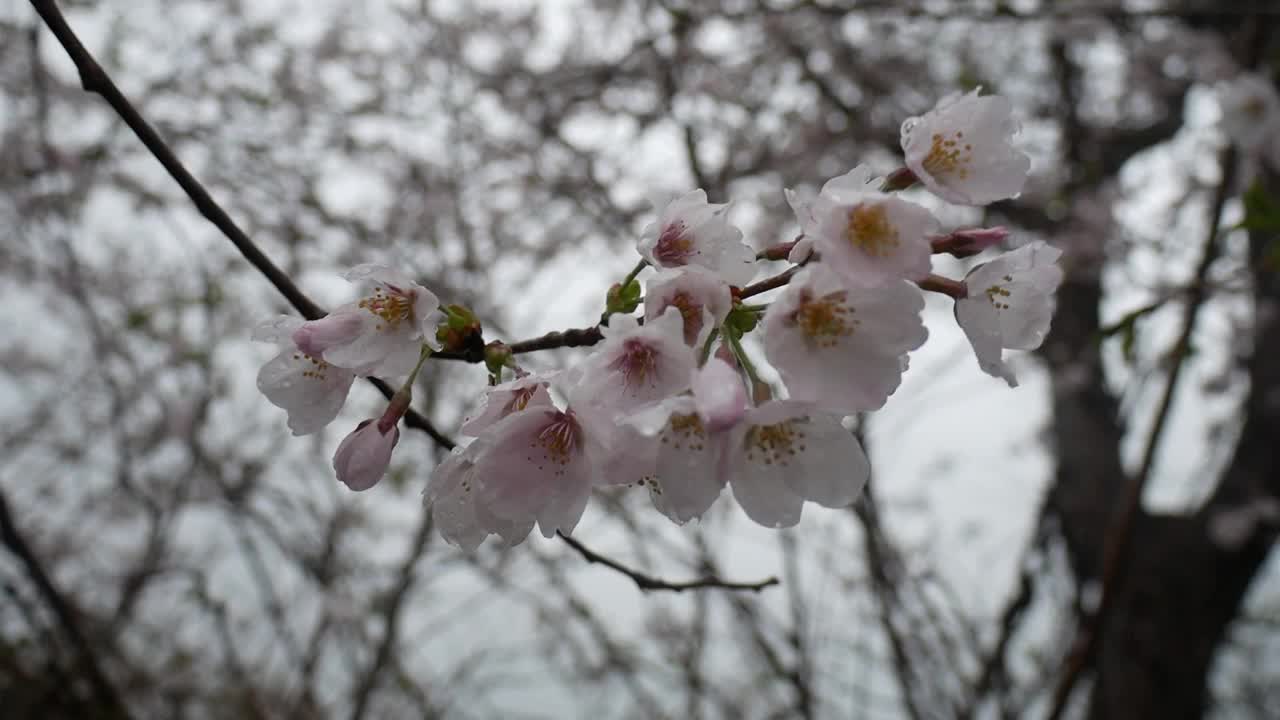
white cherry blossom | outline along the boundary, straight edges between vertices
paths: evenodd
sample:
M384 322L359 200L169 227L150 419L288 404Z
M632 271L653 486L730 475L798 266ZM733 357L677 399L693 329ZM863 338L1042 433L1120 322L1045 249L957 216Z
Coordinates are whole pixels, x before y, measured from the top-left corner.
M828 181L814 200L803 203L794 192L788 192L787 196L807 238L826 264L853 284L864 287L874 287L905 279L920 280L930 273L932 252L929 236L937 231L937 222L927 209L893 195L879 192L880 181L866 165L860 165L844 175Z
M693 382L694 394L671 397L648 407L623 420L604 475L612 483L633 483L647 488L655 508L677 524L683 524L704 514L719 496L726 482L722 460L730 431L746 414L746 392L738 373L721 360L713 358L696 373Z
M598 349L584 361L575 375L581 375L572 393L592 404L606 408L616 413L625 413L688 389L695 364L694 350L684 343L683 317L677 308L669 307L660 317L641 326L634 317L615 315L610 320L610 324L602 329L604 340Z
M486 430L477 442L485 443L475 460L474 476L478 481L476 502L483 512L510 523L536 521L542 534L549 538L557 532L571 533L585 509L594 481L603 471L607 459L607 445L614 432L613 424L594 415L594 409L587 405L579 411L572 408L561 410L553 406L536 406L512 413Z
M812 501L829 508L845 507L854 501L865 487L870 471L869 463L856 437L841 425L840 417L821 412L804 403L773 400L749 410L742 423L735 428L725 450L725 469L735 499L753 521L766 527L791 527L799 522L804 501Z
M304 323L293 333L294 342L309 355L322 358L331 364L350 369L358 375L402 376L410 372L418 360L421 345L424 341L436 349L435 328L443 319L438 298L429 290L413 282L403 273L384 265L364 264L351 269L342 277L365 287L359 300L339 307L324 318Z
M695 348L700 348L714 327L722 323L732 308L730 285L711 272L697 266L688 266L684 268L663 271L647 283L644 304L646 322L652 322L661 317L667 308L674 307L679 311L683 321L683 336L686 343Z
M288 425L294 435L304 435L316 432L334 420L345 402L355 376L351 371L331 365L325 361L307 354L296 347L291 336L304 321L296 317L282 316L259 324L253 331L252 340L274 343L280 347L280 352L260 369L257 378L257 386L270 402L288 412Z
M997 95L980 96L976 89L967 94L954 93L938 102L935 108L922 116L907 119L901 126L901 142L907 166L930 191L948 202L966 205L982 205L1017 196L1024 187L1030 167L1030 157L1013 147L1012 138L1020 128L1012 116L1013 105L1007 98Z
M902 280L876 289L850 288L834 272L820 265L807 268L793 278L767 311L763 323L763 343L767 360L778 370L793 400L807 401L832 411L847 413L879 409L900 384L907 352L918 349L929 335L920 317L925 301L919 289Z
M727 215L729 204L709 204L705 191L698 189L690 192L671 201L660 211L658 221L645 227L638 245L638 252L654 266L660 268L673 268L695 265L707 268L732 285L740 286L749 282L755 273L755 252L742 242L743 232L728 222Z
M530 533L535 523L532 517L519 520L505 520L494 515L483 505L477 502L479 484L475 472L475 460L486 446L483 442L475 442L465 448L454 448L450 455L434 468L424 494L424 504L431 510L433 521L444 539L467 552L474 551L490 533L498 535L507 547L521 543Z
M1054 295L1063 278L1062 268L1057 264L1061 251L1037 240L973 269L966 277L967 297L956 301L955 316L972 345L981 369L992 376L1003 378L1012 388L1018 384L1013 371L1003 360L1003 349L1033 350L1039 347L1048 332L1055 304Z
M1263 150L1270 152L1272 161L1280 160L1280 148L1275 140L1280 131L1280 98L1274 85L1261 75L1254 73L1245 73L1219 85L1217 89L1217 95L1222 114L1220 124L1229 139L1245 152L1251 153Z

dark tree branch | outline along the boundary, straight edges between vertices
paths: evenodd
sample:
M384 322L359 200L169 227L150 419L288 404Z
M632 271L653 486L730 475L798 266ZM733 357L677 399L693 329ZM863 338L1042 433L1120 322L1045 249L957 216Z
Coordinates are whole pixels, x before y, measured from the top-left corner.
M385 602L383 616L383 636L373 659L361 678L355 694L351 720L362 720L366 714L371 696L384 670L393 659L398 636L401 612L415 578L414 570L426 547L432 527L430 512L423 511L408 553L399 570L398 580Z
M14 522L4 493L0 490L0 539L20 561L35 584L38 591L53 611L66 635L76 650L81 664L97 698L105 710L113 716L127 719L132 717L127 706L103 671L93 650L79 624L74 610L54 584Z
M1180 376L1190 349L1191 338L1199 311L1209 295L1207 279L1210 266L1217 257L1219 228L1235 171L1236 155L1234 148L1228 147L1220 157L1221 179L1214 196L1207 236L1203 244L1202 255L1191 284L1180 323L1180 331L1171 351L1172 363L1136 475L1128 481L1118 513L1109 526L1103 548L1102 593L1097 609L1083 621L1059 682L1055 688L1048 719L1057 720L1065 709L1075 685L1087 666L1105 629L1106 620L1115 600L1117 583L1133 538L1135 522L1141 511L1142 494L1151 473L1170 412Z
M682 592L688 590L711 588L734 590L759 591L771 586L780 584L778 578L772 577L756 582L736 582L726 581L714 576L709 576L689 581L675 582L657 578L627 567L616 561L597 553L570 536L558 534L560 538L590 563L604 565L630 578L641 591L665 591Z
M315 319L325 316L325 311L298 288L288 275L271 261L211 196L201 183L192 176L168 145L122 93L71 29L55 3L50 0L31 0L31 4L64 48L77 68L83 88L104 98L145 146L182 188L202 215L218 228L242 254L289 302L306 319ZM454 443L436 429L428 419L411 409L405 416L406 425L423 430L445 449L451 449ZM368 377L389 399L393 391L382 381Z

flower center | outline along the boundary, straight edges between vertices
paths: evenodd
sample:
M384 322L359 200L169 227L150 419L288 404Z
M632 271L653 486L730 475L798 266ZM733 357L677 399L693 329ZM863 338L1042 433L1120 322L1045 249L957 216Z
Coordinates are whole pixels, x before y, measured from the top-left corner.
M657 375L658 352L655 348L641 340L633 338L625 341L622 354L612 365L612 369L622 374L624 383L628 387L634 387L649 382Z
M693 246L693 239L685 232L686 228L684 223L676 221L664 227L654 248L654 256L660 265L669 266L682 266L687 264L690 258L695 252Z
M312 367L301 372L303 377L323 382L326 378L326 372L330 365L322 359L300 352L293 355L294 360L301 360L305 359L311 363Z
M824 348L835 347L841 339L851 336L860 322L855 316L856 310L844 303L846 294L840 291L834 292L819 298L813 298L808 291L802 291L800 300L800 304L791 317L791 322L800 328L809 344Z
M1009 300L1012 294L1005 286L996 284L989 287L984 292L993 306L998 310L1006 310L1010 309ZM1007 282L1012 282L1013 278L1010 275L1006 275L1002 278Z
M900 244L897 230L889 220L883 204L860 203L849 211L845 234L847 239L853 246L874 257L885 257L891 254Z
M687 292L678 292L670 300L668 306L673 306L677 308L683 319L683 333L686 344L693 345L696 341L703 325L703 306L695 301Z
M565 466L571 461L576 453L581 430L573 415L565 412L556 412L551 420L538 434L532 446L542 449L545 458L558 465ZM539 464L538 469L543 469Z
M372 296L360 300L358 306L370 312L382 320L382 324L376 325L375 330L394 330L403 321L411 320L413 315L414 293L405 291L391 285L379 285Z
M940 133L934 133L931 138L931 148L921 164L930 175L939 178L955 175L962 180L966 179L969 173L969 166L972 161L972 145L963 142L963 131L956 131L950 139Z
M805 436L801 428L797 427L798 423L791 420L772 425L762 425L751 428L746 437L746 447L747 459L753 462L758 460L766 465L779 464L786 464L793 458L806 450Z
M661 437L662 444L668 445L677 450L688 449L701 452L705 446L705 430L700 419L697 414L673 414L670 418L667 430Z

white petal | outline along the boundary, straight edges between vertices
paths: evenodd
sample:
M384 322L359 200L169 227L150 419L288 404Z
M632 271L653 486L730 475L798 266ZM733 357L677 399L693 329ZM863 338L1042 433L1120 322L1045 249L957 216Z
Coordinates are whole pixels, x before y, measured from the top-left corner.
M715 501L724 486L721 464L726 435L712 432L701 425L696 415L675 416L660 437L655 478L648 485L655 507L679 525L701 516Z
M291 336L294 331L305 322L301 318L285 315L281 315L261 322L253 328L251 339L255 341L281 344L292 347L293 343Z
M796 426L802 429L805 450L799 453L796 468L784 476L792 490L802 497L829 508L847 507L862 493L870 474L869 461L856 437L842 426L837 416L813 414L806 421L796 421Z
M287 411L289 426L295 435L304 435L316 432L334 420L344 403L354 378L350 371L329 365L292 349L286 349L260 368L257 378L257 386L270 402Z
M489 388L484 394L480 406L465 419L460 429L460 433L471 436L478 436L481 432L512 413L529 407L552 406L553 402L548 390L549 382L544 376L532 374Z

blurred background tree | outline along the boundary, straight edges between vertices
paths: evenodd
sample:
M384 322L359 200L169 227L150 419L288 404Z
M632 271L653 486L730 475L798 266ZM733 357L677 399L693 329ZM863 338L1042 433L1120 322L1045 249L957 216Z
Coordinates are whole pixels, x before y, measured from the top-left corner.
M463 555L434 537L418 496L439 451L424 434L407 433L388 484L356 497L334 482L327 460L342 433L378 401L367 387L331 432L296 440L252 382L268 351L247 341L249 327L286 305L199 213L101 99L81 91L75 69L28 4L0 2L0 391L0 706L5 717L886 718L1086 717L1091 718L1280 717L1280 594L1271 550L1280 527L1280 283L1275 266L1280 181L1258 158L1229 147L1212 87L1251 69L1274 81L1280 71L1280 14L1266 2L873 2L566 0L559 2L80 1L59 3L86 45L223 206L308 292L328 305L346 298L334 272L355 262L396 258L443 298L477 309L490 337L520 338L593 322L607 286L628 270L651 196L703 187L714 201L735 200L734 218L758 248L796 234L780 188L814 186L862 161L893 170L900 123L950 92L980 85L1014 100L1034 172L1027 193L979 212L948 209L948 224L1008 224L1019 241L1040 237L1064 249L1068 272L1052 334L1014 392L979 373L944 304L930 305L931 339L898 397L861 424L875 468L871 494L848 512L810 510L794 531L755 529L727 502L700 523L679 529L651 516L636 493L601 494L574 537L659 577L780 578L782 585L759 591L646 592L556 541ZM454 429L484 383L483 368L438 361L424 375L417 408L443 428Z

